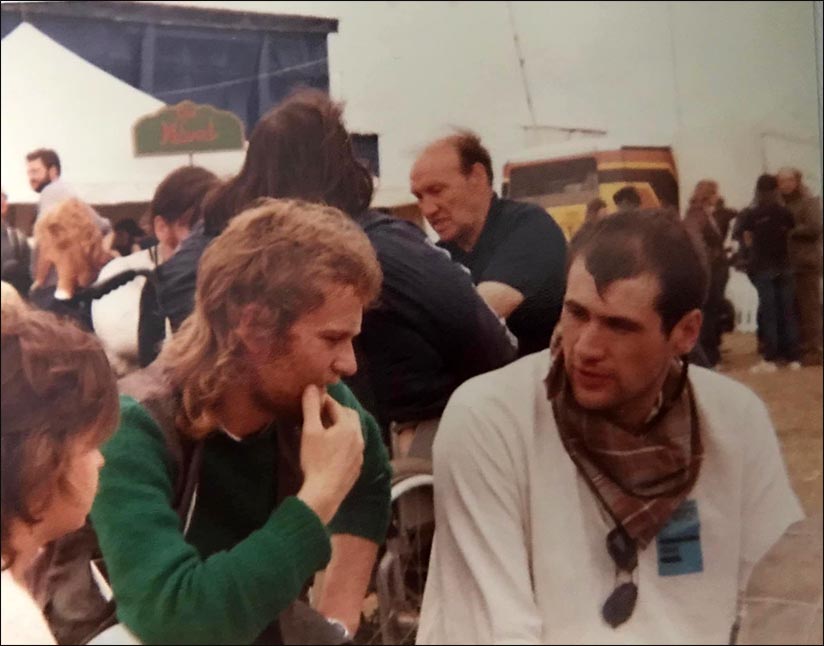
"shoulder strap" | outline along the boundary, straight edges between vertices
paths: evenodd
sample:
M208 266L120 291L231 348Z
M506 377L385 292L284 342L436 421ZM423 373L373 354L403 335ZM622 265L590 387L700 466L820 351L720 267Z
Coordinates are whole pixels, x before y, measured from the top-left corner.
M173 505L185 530L191 512L202 461L203 441L195 441L181 435L176 426L176 418L181 403L179 394L170 383L164 367L160 361L155 361L146 368L130 374L118 381L119 393L132 397L146 409L158 425L173 462L178 468L173 492Z
M110 277L103 281L85 288L75 298L87 300L96 300L101 298L110 292L130 282L140 276L148 277L153 273L151 270L139 269L127 269Z
M138 330L138 359L141 367L147 367L156 360L163 342L166 337L166 320L162 313L163 311L160 299L158 283L156 272L152 271L141 292L139 303Z

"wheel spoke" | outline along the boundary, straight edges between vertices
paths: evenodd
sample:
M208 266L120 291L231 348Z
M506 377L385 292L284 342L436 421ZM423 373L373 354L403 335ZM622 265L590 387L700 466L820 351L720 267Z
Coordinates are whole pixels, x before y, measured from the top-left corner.
M363 623L355 640L356 644L415 644L434 530L431 463L413 459L393 462L395 475L392 488L392 513L386 545L376 566L370 591L376 595L378 607Z

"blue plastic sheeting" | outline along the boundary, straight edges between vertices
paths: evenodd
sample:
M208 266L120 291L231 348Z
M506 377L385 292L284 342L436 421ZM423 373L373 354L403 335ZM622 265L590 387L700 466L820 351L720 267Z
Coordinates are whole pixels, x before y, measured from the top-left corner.
M171 105L186 99L232 111L245 123L247 137L262 114L278 103L296 87L301 85L329 91L327 34L337 30L337 20L297 16L282 16L142 3L84 1L80 3L3 3L2 8L2 38L14 30L24 19L58 43L115 77ZM376 176L380 174L378 136L374 134L353 134L352 141L356 154Z
M58 15L37 12L26 15L26 21L66 48L119 79L169 104L187 99L233 111L244 122L248 134L260 116L286 96L296 86L303 85L328 91L329 85L326 33L321 31L303 33L200 26L185 26ZM22 14L5 6L2 15L2 34L3 38L20 24Z

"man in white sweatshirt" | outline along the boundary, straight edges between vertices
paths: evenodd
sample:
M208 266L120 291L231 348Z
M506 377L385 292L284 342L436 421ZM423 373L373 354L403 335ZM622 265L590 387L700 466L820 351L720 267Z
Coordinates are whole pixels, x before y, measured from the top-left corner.
M775 432L763 403L744 386L711 371L687 365L685 358L697 341L708 280L706 262L682 225L655 212L628 212L585 226L571 242L562 317L553 347L465 383L454 394L444 414L434 448L436 532L418 636L420 644L728 643L737 616L738 600L752 567L802 512L788 481Z

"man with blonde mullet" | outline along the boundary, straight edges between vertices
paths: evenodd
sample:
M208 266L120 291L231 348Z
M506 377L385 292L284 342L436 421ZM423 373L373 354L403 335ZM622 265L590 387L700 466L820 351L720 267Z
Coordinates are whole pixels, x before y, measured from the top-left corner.
M358 629L361 607L377 551L385 535L389 518L390 467L377 425L340 380L357 370L352 341L360 331L363 311L380 291L381 272L373 249L363 231L338 209L301 202L266 199L237 216L204 253L199 268L194 311L153 365L122 382L121 392L139 392L134 384L144 384L142 403L122 395L120 428L105 448L99 493L91 515L117 606L117 618L144 643L290 643L284 614L306 606L294 604L317 571L325 569L324 584L312 592L317 622L342 644ZM181 514L179 489L196 490ZM167 430L170 422L181 452L175 456Z

